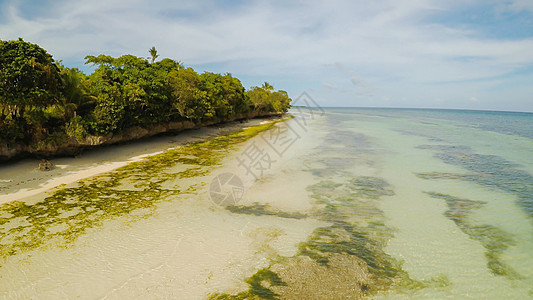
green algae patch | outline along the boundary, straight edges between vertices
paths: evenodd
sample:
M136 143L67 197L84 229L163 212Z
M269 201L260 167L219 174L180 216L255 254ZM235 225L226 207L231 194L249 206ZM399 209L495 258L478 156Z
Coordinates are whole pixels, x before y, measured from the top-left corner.
M317 220L321 225L310 234L305 241L298 244L298 253L291 257L273 256L267 269L278 275L284 285L271 285L267 288L279 296L269 295L275 299L359 299L390 291L408 294L424 288L445 289L452 285L446 276L437 276L428 280L413 280L403 268L401 262L386 253L384 249L395 230L385 225L386 217L380 207L380 198L394 195L393 187L382 178L370 176L354 176L348 166L358 163L373 166L369 156L372 151L372 141L364 135L345 131L336 131L326 138L327 142L319 148L321 153L332 153L329 157L320 156L312 160L309 172L321 181L308 187L307 191L313 202L313 210L307 214L307 218ZM251 206L229 207L232 212L253 215L275 215L279 217L278 212L256 204ZM212 294L212 299L264 299L260 296L249 291L235 294ZM333 147L332 145L343 144L347 140L348 147ZM348 156L340 158L339 153Z
M384 196L390 196L394 194L391 186L381 178L362 176L342 182L328 181L324 180L308 187L308 191L315 202L315 209L308 217L322 221L329 225L316 228L305 242L299 243L297 256L289 257L276 256L271 261L271 265L265 269L276 274L279 285L265 280L259 285L250 285L251 277L245 280L250 286L249 290L234 294L212 294L209 299L360 299L392 288L397 291L408 293L425 288L446 288L451 284L447 277L439 276L428 280L420 281L411 279L399 262L385 252L384 248L391 237L393 230L385 225L385 215L378 207L379 199ZM227 207L230 212L254 215L270 215L281 217L278 212L271 212L269 206L257 205L249 206Z
M104 221L121 217L127 217L129 221L147 217L157 214L157 204L168 199L174 199L183 193L192 194L200 187L198 183L180 187L179 179L207 175L213 167L219 165L227 153L239 144L274 126L285 119L280 119L268 123L243 129L232 133L170 150L127 165L114 171L79 181L74 185L54 190L45 198L34 203L18 201L10 202L0 206L0 258L4 260L11 256L46 247L67 247L88 230L102 225ZM178 164L184 166L179 172L173 172Z
M453 173L437 172L425 172L421 173L417 173L416 176L423 179L442 179L449 180L449 179L453 180L457 179L461 180L465 179L465 175Z
M208 299L213 300L221 300L232 299L236 300L243 299L278 299L279 295L275 293L272 289L272 287L277 286L282 286L286 285L276 273L268 269L260 269L253 275L245 280L249 287L248 290L238 293L234 295L217 293L209 295Z
M315 211L315 217L331 225L317 228L306 242L299 244L299 255L309 257L318 264L327 267L340 256L360 260L363 264L365 271L368 275L365 283L361 285L361 291L367 295L392 288L400 290L415 290L423 288L442 288L449 285L449 280L443 276L425 281L417 281L410 278L407 272L403 270L400 263L384 251L384 247L393 235L393 229L386 226L384 213L379 209L379 199L383 196L390 196L394 194L391 186L381 178L362 176L343 183L328 181L322 181L308 188L320 208Z
M324 265L320 264L306 256L298 256L290 258L282 262L274 264L270 269L277 273L287 285L272 286L271 289L276 293L281 295L280 299L362 299L373 284L372 274L368 272L366 265L362 260L354 256L336 254L331 256L328 265Z
M233 213L260 216L274 216L282 218L297 219L302 219L307 217L307 215L299 213L290 213L271 208L269 205L258 204L256 204L247 206L239 205L226 206L225 209Z
M445 213L446 217L451 220L466 234L471 238L481 243L486 250L485 255L487 259L487 267L494 275L505 276L511 279L519 279L523 277L512 268L500 260L501 254L510 246L515 244L510 234L497 227L490 225L477 225L470 222L469 217L474 209L478 209L484 205L484 202L458 198L448 195L437 193L426 193L434 198L444 200L449 208Z

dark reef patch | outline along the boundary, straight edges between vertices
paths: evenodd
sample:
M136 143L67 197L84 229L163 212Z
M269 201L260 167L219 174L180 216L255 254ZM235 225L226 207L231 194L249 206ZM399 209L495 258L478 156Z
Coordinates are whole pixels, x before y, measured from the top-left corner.
M445 213L445 216L452 221L466 234L471 238L480 242L486 250L485 255L488 261L487 266L494 275L506 276L511 279L520 279L521 277L513 268L502 262L500 258L502 253L510 246L516 244L510 234L495 226L489 225L480 225L472 224L469 218L473 210L478 209L484 205L484 202L458 198L448 195L437 193L427 193L434 198L444 200L449 208Z
M447 164L459 166L474 173L465 175L461 174L439 173L421 173L417 174L419 177L427 179L459 179L473 182L491 188L495 188L505 192L513 194L518 197L518 203L529 216L533 218L533 176L524 170L519 169L520 165L508 161L498 156L492 155L486 155L474 153L469 147L461 146L435 145L422 145L417 148L436 151L435 157L440 159Z
M371 276L371 281L365 286L365 294L369 294L392 287L401 288L407 286L416 289L428 287L444 287L450 283L444 276L426 281L417 281L410 278L407 272L402 269L401 264L385 252L384 248L393 234L393 229L386 226L384 213L378 208L380 197L394 195L392 187L382 178L364 176L355 178L344 183L339 183L328 181L322 181L308 188L312 196L316 200L319 207L315 213L316 218L329 223L329 226L317 228L307 241L299 245L299 255L308 256L319 264L326 266L330 264L332 258L338 255L353 256L363 261L367 271Z
M242 205L238 205L226 206L225 209L233 213L260 216L266 215L267 216L276 216L281 218L298 219L302 219L307 217L307 215L299 213L290 213L281 211L276 209L272 209L269 205L264 205L255 203L257 204L246 206Z

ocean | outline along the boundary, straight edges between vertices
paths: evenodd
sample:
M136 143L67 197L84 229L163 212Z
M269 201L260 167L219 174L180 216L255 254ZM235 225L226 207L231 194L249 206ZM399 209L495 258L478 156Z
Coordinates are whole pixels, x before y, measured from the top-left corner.
M0 297L10 299L53 299L64 298L101 299L142 298L223 299L261 297L267 299L356 299L363 297L379 299L533 299L533 114L508 112L408 109L334 108L317 109L296 108L289 111L296 117L271 125L266 124L237 133L171 150L116 170L19 201L0 205Z

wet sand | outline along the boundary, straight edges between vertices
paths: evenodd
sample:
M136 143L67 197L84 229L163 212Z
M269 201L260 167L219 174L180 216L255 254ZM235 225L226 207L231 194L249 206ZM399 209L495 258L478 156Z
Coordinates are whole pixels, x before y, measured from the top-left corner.
M126 165L163 152L173 148L217 136L243 128L257 125L267 121L269 119L254 119L243 123L239 122L232 122L181 132L175 135L162 135L128 143L109 146L86 150L76 157L61 157L50 159L55 167L50 171L39 171L39 159L31 158L10 162L0 163L0 204L12 201L19 200L42 193L64 184L70 184L82 179L111 171Z
M303 218L290 212L307 213L312 200L307 197L289 207L282 204L291 197L268 199L266 191L275 186L281 186L293 177L289 169L279 173L280 166L290 166L292 157L290 151L263 175L269 180L258 180L244 173L236 158L250 145L261 142L260 136L239 144L228 153L223 151L220 164L206 166L208 174L188 177L188 172L174 179L168 176L159 188L148 184L139 189L135 180L143 172L131 171L143 167L144 163L127 163L184 143L221 134L222 130L229 132L265 122L260 119L246 124L231 124L222 129L210 128L200 135L197 130L184 137L161 137L148 141L108 148L85 154L81 159L67 158L53 160L59 167L49 173L39 173L29 161L19 162L4 168L14 174L16 166L25 166L30 173L55 175L56 181L45 178L31 181L33 190L26 181L32 174L11 177L15 187L11 188L8 200L22 199L28 206L17 204L19 208L30 211L22 215L18 208L8 209L0 215L6 222L3 228L9 232L3 242L13 250L0 261L0 298L30 298L38 295L40 299L75 298L89 299L166 298L204 299L215 293L238 293L246 289L246 283L242 280L269 266L278 256L291 257L297 254L299 244L324 222L311 218ZM247 190L239 205L267 205L271 214L250 214L230 211L213 203L209 196L209 183L218 173L233 172L239 174ZM139 202L118 197L108 198L117 192L130 193L144 199ZM184 167L182 162L164 166L164 172L178 174ZM291 188L301 196L307 184L303 181L294 181ZM177 192L166 195L159 200L152 200L162 190L173 190ZM54 187L49 198L36 190L49 188L45 184ZM35 237L35 247L26 248L27 237ZM118 186L107 184L115 178L120 178L121 182ZM108 165L96 167L99 159L108 161ZM150 173L152 182L158 182L157 175ZM249 188L260 181L258 191ZM67 179L74 183L59 187ZM107 172L122 165L128 165L113 172ZM27 185L17 190L16 183ZM279 188L279 196L288 194ZM293 154L298 155L298 147L294 147ZM118 174L128 174L123 177L112 177ZM186 161L191 155L180 156ZM73 181L86 177L81 183ZM286 209L288 213L278 213Z
M4 205L0 211L0 298L39 299L75 298L100 299L148 298L221 299L360 299L368 296L378 299L417 298L456 298L471 294L478 298L502 298L503 294L525 299L531 293L529 260L517 264L506 255L516 252L519 260L532 248L524 241L531 232L507 229L517 235L509 236L490 220L505 208L514 226L521 220L521 228L528 228L519 207L509 206L509 195L483 189L469 182L433 182L426 178L440 176L458 178L463 169L440 162L430 150L417 146L428 142L423 137L398 135L395 123L367 121L337 115L333 117L316 118L297 132L299 137L293 145L291 129L298 129L297 118L271 125L258 126L166 151L110 171L41 193ZM213 199L213 184L223 174L233 174L241 180L241 186L230 184L219 191L239 193L238 199L221 203ZM123 156L121 161L134 160L140 155L158 152L179 145L163 138L157 147ZM247 169L242 160L259 157L264 169ZM281 153L275 154L276 140L290 146ZM498 212L484 216L485 208ZM152 147L147 141L141 141L143 147ZM507 200L488 203L491 198Z

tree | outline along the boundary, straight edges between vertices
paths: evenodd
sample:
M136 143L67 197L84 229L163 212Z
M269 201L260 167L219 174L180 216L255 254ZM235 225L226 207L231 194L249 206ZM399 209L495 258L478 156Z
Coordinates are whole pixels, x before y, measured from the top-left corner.
M159 57L159 54L158 56L157 51L155 47L153 47L149 49L150 57L151 55L151 62L152 64L156 61L154 60Z
M191 68L184 68L181 62L166 58L156 62L158 55L154 46L149 50L151 57L147 58L125 55L115 58L107 55L87 56L85 61L98 67L88 77L76 68L67 68L54 61L51 55L39 46L19 39L15 41L0 41L0 143L34 145L73 137L82 142L87 135L104 135L130 129L137 126L148 128L172 121L189 120L198 123L228 121L236 116L247 117L249 112L285 112L290 106L290 99L285 91L275 91L273 86L266 82L260 87L255 87L246 92L240 80L227 73L223 75L207 72L200 75Z
M274 87L269 83L268 82L264 82L262 86L263 89L267 91L271 91L270 92L274 91Z
M215 111L206 91L201 88L200 76L191 68L185 69L177 69L169 73L168 77L172 90L174 100L173 104L174 108L178 110L180 115L182 118L196 122L206 121L212 119L215 115Z
M239 79L232 76L232 75L228 73L222 77L222 82L223 96L224 100L231 109L231 114L226 116L228 117L234 114L244 114L248 112L250 107L250 103L248 99L245 95L245 89Z
M60 106L64 112L64 119L67 120L76 116L80 112L83 114L92 109L95 103L96 98L88 93L88 77L76 68L67 68L59 64L60 72L64 85L63 85L61 101L55 106Z
M20 39L15 41L0 41L0 102L2 105L2 113L8 113L13 116L23 117L26 108L31 109L37 107L42 108L59 102L62 85L62 80L59 69L51 55L38 45L29 43Z
M94 114L96 124L103 124L97 126L99 132L105 132L106 130L117 131L133 126L147 126L170 121L173 115L178 114L173 108L172 88L169 82L168 74L172 71L177 69L179 63L169 59L151 64L145 59L131 55L125 55L117 58L101 55L86 57L88 63L97 64L98 68L89 77L91 84L91 91L97 98L97 104ZM111 120L105 115L109 111L117 113L117 120Z
M261 87L252 87L249 91L245 92L252 106L254 111L268 111L269 109L268 104L269 92L263 88Z
M255 111L270 112L286 112L290 106L290 102L292 101L288 96L287 92L280 90L275 92L273 86L266 82L260 87L252 87L248 92L247 90L246 95L249 100Z

